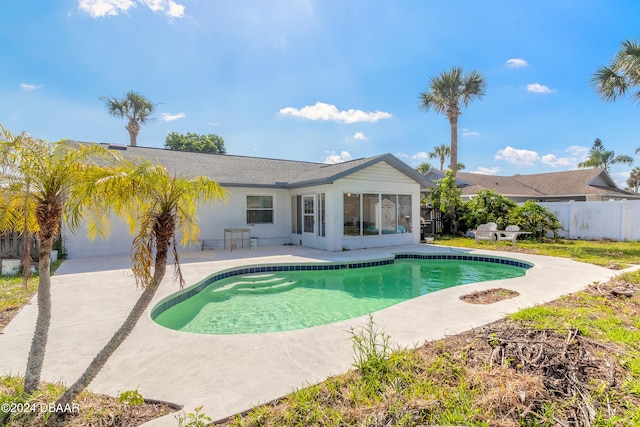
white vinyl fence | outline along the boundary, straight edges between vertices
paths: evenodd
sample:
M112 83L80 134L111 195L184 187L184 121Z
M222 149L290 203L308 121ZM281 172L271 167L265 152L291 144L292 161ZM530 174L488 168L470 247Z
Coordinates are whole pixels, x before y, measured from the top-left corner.
M640 240L640 200L618 200L616 201L598 201L544 202L539 204L545 207L557 216L564 229L559 231L559 236L571 239L577 239L592 240L607 239L619 241L635 241Z

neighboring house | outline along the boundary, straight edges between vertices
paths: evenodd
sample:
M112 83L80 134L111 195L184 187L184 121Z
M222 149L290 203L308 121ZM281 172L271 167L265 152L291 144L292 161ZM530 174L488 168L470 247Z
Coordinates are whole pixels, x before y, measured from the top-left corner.
M462 200L468 200L476 196L481 190L492 190L516 202L524 202L528 200L539 202L582 201L603 201L629 199L640 199L640 195L618 188L615 182L603 168L591 168L567 171L537 174L506 176L486 175L461 172L457 173L458 187L462 188ZM441 179L445 174L441 171L428 171L424 176L430 180Z
M257 237L259 246L291 244L331 251L420 243L420 192L434 185L430 181L393 155L387 154L336 164L331 164L188 152L151 148L109 145L126 159L143 158L164 165L170 173L187 177L206 176L219 183L231 193L228 201L204 205L198 213L202 239L215 241L218 249L222 250L225 228L248 228L252 238ZM70 257L103 256L129 254L132 240L123 222L114 217L112 238L89 241L83 229L73 235L63 228L66 248ZM238 249L240 234L236 234L235 238ZM243 246L248 247L246 239Z

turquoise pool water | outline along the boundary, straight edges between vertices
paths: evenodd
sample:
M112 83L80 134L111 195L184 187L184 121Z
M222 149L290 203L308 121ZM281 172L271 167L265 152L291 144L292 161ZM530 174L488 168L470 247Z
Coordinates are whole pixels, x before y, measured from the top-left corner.
M463 284L524 276L527 266L521 263L505 264L493 261L450 259L397 259L385 264L352 268L337 266L330 270L296 271L293 266L287 267L295 271L266 271L265 267L251 269L249 274L236 274L216 280L191 295L167 300L153 309L152 316L158 324L175 330L206 334L239 334L273 332L306 328L352 318L378 311L403 301L443 289Z

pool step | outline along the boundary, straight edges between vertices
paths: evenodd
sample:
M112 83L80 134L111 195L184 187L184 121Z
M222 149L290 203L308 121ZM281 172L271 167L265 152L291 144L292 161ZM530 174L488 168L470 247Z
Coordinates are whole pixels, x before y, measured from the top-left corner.
M243 276L241 280L235 281L218 288L212 290L211 293L218 293L234 289L238 291L256 292L274 290L279 289L281 285L286 287L291 286L291 283L295 283L281 277L278 277L273 274L259 274L261 275Z
M287 281L282 283L270 286L252 287L246 287L238 288L237 292L257 294L264 293L271 293L275 291L284 291L293 288L298 283L295 281Z

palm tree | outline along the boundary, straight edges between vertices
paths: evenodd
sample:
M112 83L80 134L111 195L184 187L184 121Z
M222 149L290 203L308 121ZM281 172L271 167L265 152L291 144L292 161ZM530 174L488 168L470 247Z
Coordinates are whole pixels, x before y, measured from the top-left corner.
M640 46L637 41L624 40L621 45L620 49L614 56L609 66L604 66L598 69L592 77L591 82L597 92L603 100L609 102L616 101L618 97L625 96L629 91L638 90L630 95L636 102L640 103Z
M451 147L444 144L439 145L441 146L436 146L433 151L429 153L429 158L439 158L440 164L440 169L442 172L446 158L450 157L451 153Z
M430 170L433 169L432 165L427 162L423 162L415 168L419 173L424 174Z
M639 192L640 188L640 167L635 167L637 168L632 169L628 178L627 183L629 189L637 193Z
M176 234L182 233L181 245L198 242L199 230L197 222L197 208L201 203L227 198L227 192L219 184L204 177L189 179L177 176L171 176L164 167L141 161L134 169L117 179L104 180L91 191L98 194L113 194L118 201L112 205L105 204L103 207L107 213L112 209L122 214L131 229L137 229L132 248L132 269L136 282L143 290L127 318L74 384L68 388L56 403L64 406L71 403L92 381L110 357L131 332L154 296L165 275L169 249L172 245L176 275L182 288L184 281L180 269L177 248Z
M609 173L611 164L625 164L632 165L634 160L630 156L624 155L620 155L616 156L614 152L610 150L605 150L603 143L599 138L596 138L589 153L589 158L585 161L578 164L578 168L596 168L600 167L605 169Z
M128 123L125 127L128 131L130 135L130 146L137 146L137 136L140 130L141 125L153 120L150 116L155 110L156 104L152 103L142 95L134 91L128 91L121 100L114 97L100 97L105 101L110 114L115 117L128 119Z
M452 67L450 71L443 72L430 80L429 89L419 94L420 107L426 111L432 109L436 112L447 116L450 124L450 157L454 178L458 169L458 151L457 140L458 118L461 113L461 109L476 99L480 99L485 93L485 82L482 74L474 70L464 76L462 67Z
M14 230L20 233L24 242L23 252L21 262L23 270L23 289L27 291L30 274L31 257L30 248L31 236L38 232L38 224L34 216L29 214L32 207L33 200L30 196L30 177L25 177L24 181L16 182L11 172L13 168L8 166L18 161L19 153L11 151L3 153L5 160L3 163L3 170L0 174L0 178L4 191L2 200L0 202L0 221L4 218L11 217L13 222L0 228L2 231L10 229ZM33 138L24 131L16 137L0 125L0 141L7 141L20 140L24 143L32 143L32 141L25 142ZM8 198L9 194L14 194L15 197ZM9 216L6 212L10 212Z
M53 243L64 215L69 218L72 230L91 206L91 193L86 191L87 185L97 177L96 172L100 170L102 176L106 176L107 167L95 165L98 159L104 165L115 158L112 153L96 144L74 147L62 142L52 144L25 134L15 137L1 126L0 153L2 195L0 199L0 229L12 229L22 232L28 231L36 234L40 240L39 262L38 313L35 330L25 372L24 388L25 394L30 394L38 388L45 352L51 315L50 272L50 258Z

